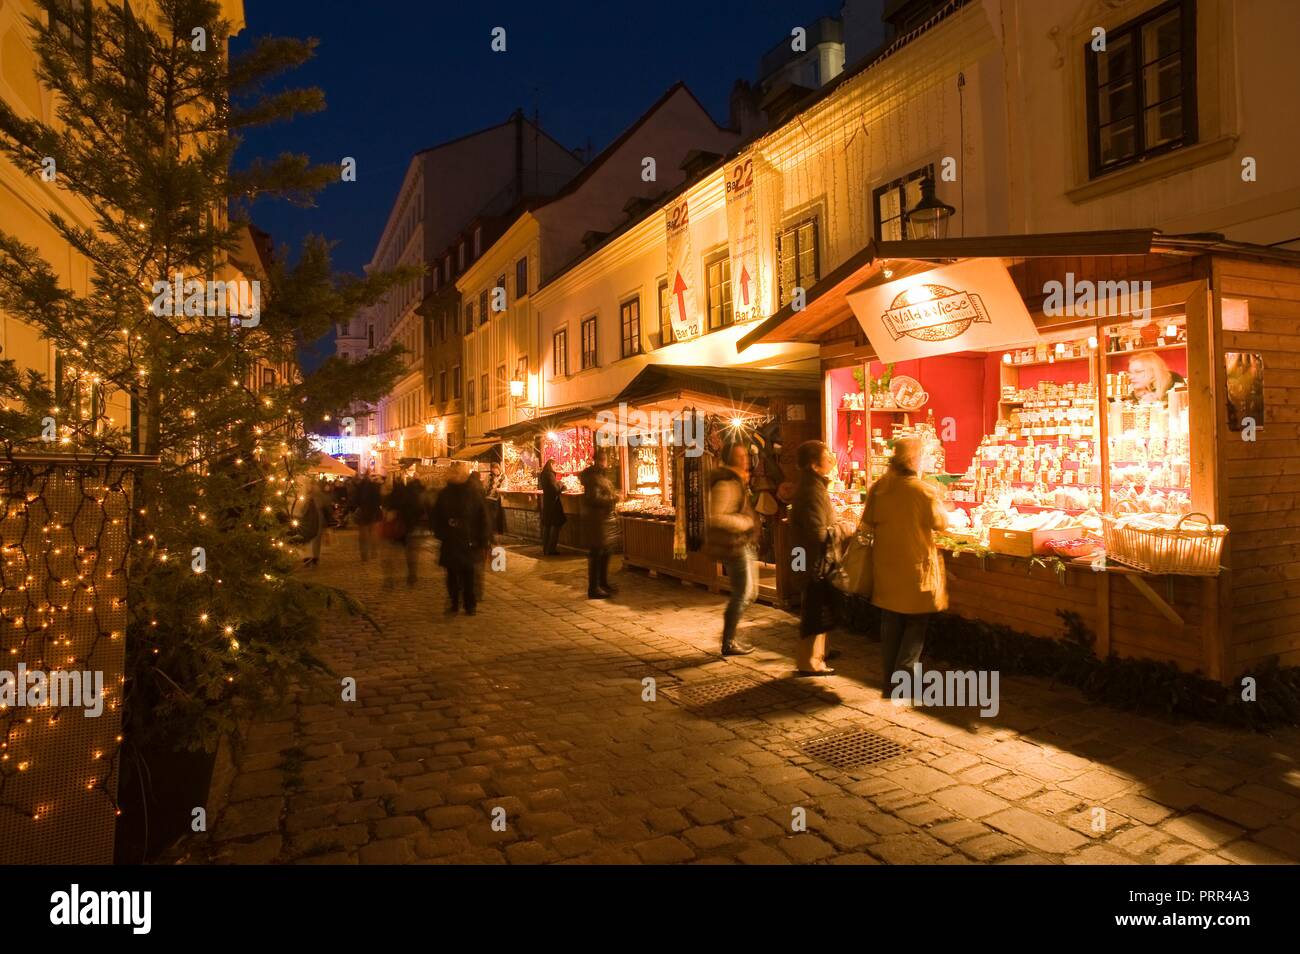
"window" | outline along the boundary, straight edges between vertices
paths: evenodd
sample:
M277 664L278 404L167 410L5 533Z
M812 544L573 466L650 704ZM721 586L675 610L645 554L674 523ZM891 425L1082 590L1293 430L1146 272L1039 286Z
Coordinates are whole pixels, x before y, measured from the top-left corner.
M482 374L480 378L480 391L481 409L485 414L489 409L490 405L489 378L487 374Z
M553 372L556 377L566 376L568 372L567 347L567 329L561 329L553 333Z
M506 364L500 364L497 369L496 407L504 407L506 403L506 397L508 393L508 384L506 374Z
M659 340L656 347L666 346L674 342L674 336L671 319L671 297L668 290L668 283L666 279L659 283L658 290L659 326Z
M480 325L485 324L489 316L489 292L485 289L480 293L479 300L479 321Z
M368 347L372 349L375 347L375 342L374 327L372 323L367 329L368 341Z
M515 284L515 293L517 299L525 296L529 293L528 288L528 261L526 256L517 261L516 265Z
M633 298L621 304L620 309L621 339L621 356L625 358L642 353L639 298Z
M793 297L795 288L809 289L818 279L817 230L817 220L815 216L787 227L778 234L777 252L780 306L788 304Z
M1105 52L1093 51L1090 40L1085 49L1090 176L1094 177L1196 141L1195 15L1192 0L1172 0L1105 34Z
M465 253L466 249L465 244L463 241L459 243L457 258L457 267L458 271L463 271L465 267Z
M724 251L706 263L706 283L708 328L710 332L733 324L733 308L731 288L730 265L728 254Z
M453 367L452 372L452 398L458 400L462 397L461 367L458 365Z
M274 387L276 384L276 370L272 368L262 368L261 379L261 387L264 388Z
M581 368L585 369L597 366L597 319L595 315L584 320L581 325Z
M481 227L476 227L473 236L473 255L476 260L481 255L482 231Z
M475 382L472 377L467 381L466 388L466 413L471 415L476 413L475 395Z
M439 401L445 403L448 399L448 373L444 370L439 372L439 386L438 391L439 397Z
M453 278L452 267L452 261L450 253L446 253L444 260L444 272L447 282L451 282Z
M933 177L933 165L927 165L874 190L872 203L873 219L873 233L878 241L899 241L906 239L904 217L905 210L914 208L921 199L921 182L927 176Z
M49 25L54 34L67 45L74 58L80 61L88 67L90 63L91 9L91 0L56 0L49 10Z
M506 299L507 295L506 284L506 279L505 275L498 276L493 291L493 296L500 294L501 306L498 313L506 311Z
M473 302L468 302L465 307L465 331L466 335L470 334L474 328L474 306Z

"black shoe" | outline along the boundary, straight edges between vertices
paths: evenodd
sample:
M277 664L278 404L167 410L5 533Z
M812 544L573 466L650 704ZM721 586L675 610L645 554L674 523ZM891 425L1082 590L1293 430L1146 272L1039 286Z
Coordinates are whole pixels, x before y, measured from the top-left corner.
M602 583L599 588L609 595L616 595L619 591L618 587L606 583Z
M727 656L732 656L747 655L755 651L755 647L742 637L736 637L729 641L724 641L722 649L722 655Z
M601 600L609 598L609 594L603 591L589 591L587 598L590 600Z

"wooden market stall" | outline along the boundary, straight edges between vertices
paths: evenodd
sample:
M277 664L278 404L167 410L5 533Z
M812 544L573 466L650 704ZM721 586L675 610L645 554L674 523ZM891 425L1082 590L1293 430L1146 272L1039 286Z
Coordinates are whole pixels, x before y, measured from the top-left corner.
M1062 635L1061 610L1073 611L1093 634L1097 655L1156 659L1225 682L1274 658L1286 666L1300 661L1300 253L1225 241L1219 236L1167 236L1150 230L873 242L811 288L805 309L783 309L737 342L740 350L760 341L812 341L821 344L823 434L839 457L838 503L857 511L895 436L913 433L927 442L941 463L954 526L938 540L946 549L951 612L1051 638Z
M593 459L592 409L584 406L561 409L496 430L493 435L501 441L503 481L498 494L505 533L532 542L541 542L541 493L538 481L541 469L549 461L554 461L554 468L564 488L562 503L566 518L559 540L561 546L582 549L579 474Z
M598 412L598 427L617 436L625 498L619 509L622 528L624 564L722 590L730 588L722 567L704 552L708 477L726 445L743 440L751 449L751 498L764 521L759 546L759 600L784 605L791 589L788 565L772 557L783 549L786 532L782 496L788 494L794 473L794 448L819 432L816 414L819 375L814 371L743 368L707 368L653 364L644 368L617 397Z

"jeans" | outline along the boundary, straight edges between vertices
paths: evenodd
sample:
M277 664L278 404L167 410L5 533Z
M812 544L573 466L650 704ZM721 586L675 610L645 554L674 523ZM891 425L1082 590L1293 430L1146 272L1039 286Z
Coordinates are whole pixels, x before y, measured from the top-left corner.
M446 580L451 609L458 609L462 601L466 611L473 611L476 607L477 603L475 566L471 564L446 567Z
M882 691L887 694L893 690L892 676L899 671L904 671L911 675L914 665L919 662L925 639L930 614L903 614L881 609Z
M756 556L755 549L746 545L738 555L725 561L725 570L731 587L729 600L724 613L723 644L727 645L734 639L736 631L745 611L752 603L756 595L757 585L754 563Z
M608 567L610 559L610 550L606 547L589 548L588 555L588 590L589 596L595 596L599 591L608 591Z

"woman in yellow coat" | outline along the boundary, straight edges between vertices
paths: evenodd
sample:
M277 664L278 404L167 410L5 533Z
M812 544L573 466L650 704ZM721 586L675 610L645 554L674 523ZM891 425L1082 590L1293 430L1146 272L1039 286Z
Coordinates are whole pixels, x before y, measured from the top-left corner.
M882 690L885 696L890 695L895 672L910 672L921 656L930 614L946 609L948 604L944 565L933 540L933 532L947 527L946 508L936 487L922 479L927 463L923 458L923 445L918 438L902 438L896 442L888 471L871 487L863 520L874 532L872 602L881 612L883 680Z

